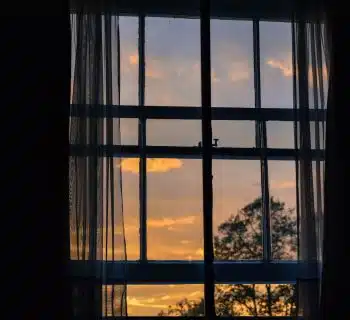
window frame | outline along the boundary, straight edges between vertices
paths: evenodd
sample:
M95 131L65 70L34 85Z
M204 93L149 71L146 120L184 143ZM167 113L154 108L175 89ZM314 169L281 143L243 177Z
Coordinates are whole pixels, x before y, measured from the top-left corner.
M202 148L198 146L188 147L148 146L146 139L146 127L148 119L169 120L202 120L202 107L152 106L144 106L145 70L145 16L170 16L183 17L182 12L188 12L187 17L200 17L196 7L198 1L192 0L178 1L176 6L164 6L161 0L148 1L141 14L139 0L127 1L121 0L118 14L139 16L139 106L115 105L92 106L87 110L85 106L71 105L71 115L75 117L87 116L102 117L107 114L115 118L137 119L139 123L139 145L101 145L97 147L101 156L131 157L140 158L140 169L139 173L140 187L139 193L140 201L140 261L106 262L106 284L126 283L131 284L204 284L204 261L157 261L147 260L147 203L147 188L146 161L147 157L160 158L179 158L202 159ZM289 0L285 3L277 0L268 0L268 4L261 5L261 1L255 0L245 1L238 11L236 2L220 0L213 8L211 19L219 18L240 19L251 19L253 24L254 58L254 79L256 91L255 108L212 107L212 120L249 120L261 125L261 141L253 148L227 148L217 147L212 150L212 159L265 160L297 161L304 156L302 150L283 148L268 148L266 144L266 121L299 121L301 114L300 110L289 108L260 108L260 102L259 20L280 21L290 20L293 10L293 1ZM318 277L317 263L313 264L294 261L271 261L267 243L270 243L269 237L265 240L263 261L214 261L213 267L216 283L295 283L297 279L314 279ZM70 261L71 276L80 278L91 277L89 266L92 262L80 261ZM88 146L71 145L71 155L85 155L97 151ZM326 111L320 110L310 110L309 121L318 121L325 119ZM311 150L312 160L324 160L325 156L324 150ZM264 215L265 229L264 238L268 227L269 208ZM261 178L268 188L268 172ZM253 7L262 14L258 17L251 9ZM273 319L289 319L292 317L273 317ZM262 196L269 198L268 192ZM249 320L255 317L244 317ZM264 7L265 11L259 8ZM141 317L131 317L136 319Z

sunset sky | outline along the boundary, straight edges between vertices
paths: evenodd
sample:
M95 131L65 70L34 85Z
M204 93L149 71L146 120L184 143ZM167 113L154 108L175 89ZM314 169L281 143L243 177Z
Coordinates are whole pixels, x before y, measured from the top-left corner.
M203 259L202 205L202 175L201 160L149 159L147 169L148 259L197 260ZM200 20L146 18L146 82L145 97L146 105L163 106L200 106ZM213 20L212 25L212 106L229 107L254 107L253 65L253 24L248 21L225 21ZM292 89L291 24L262 22L260 26L261 32L261 63L262 107L293 108ZM219 224L240 208L260 195L260 161L230 160L213 160L214 190L214 206L213 217L215 230ZM199 285L189 285L173 286L164 285L160 286L128 286L128 309L130 315L155 315L161 310L185 297L197 299L203 296L203 287ZM137 105L138 56L137 51L138 31L137 18L121 18L121 69L121 104ZM124 159L122 163L123 177L124 214L126 227L128 259L139 259L138 218L138 159ZM201 123L197 120L147 120L147 143L151 145L196 146L201 139ZM293 161L269 161L271 195L278 197L290 207L295 207L295 165ZM219 145L229 147L253 147L255 143L255 122L213 121L213 137L220 138ZM269 122L267 126L268 143L270 147L294 148L293 123ZM137 144L137 119L123 119L121 124L122 144Z
M156 260L203 260L202 201L202 175L201 160L159 159L147 159L147 212L148 258ZM159 106L200 106L200 24L198 19L146 18L146 80L145 99L146 105ZM212 107L254 107L253 64L253 23L248 21L233 21L213 20L211 32L212 94ZM277 108L293 108L291 23L261 22L260 29L262 107ZM214 208L213 212L214 232L219 224L261 194L259 160L213 160L214 192ZM155 315L161 310L185 297L197 299L203 296L203 287L199 285L188 285L174 286L165 285L161 286L128 286L128 310L130 315ZM121 35L121 105L138 105L138 18L122 17L120 21ZM139 195L138 159L122 159L124 211L128 260L139 259ZM201 122L197 120L147 120L147 141L148 145L183 146L196 146L201 139ZM295 163L291 161L269 161L270 194L285 202L288 208L295 208ZM219 147L255 147L255 123L247 121L213 121L213 137L220 138ZM293 123L279 122L268 122L267 127L268 147L294 148ZM121 119L121 144L136 145L138 136L137 119Z

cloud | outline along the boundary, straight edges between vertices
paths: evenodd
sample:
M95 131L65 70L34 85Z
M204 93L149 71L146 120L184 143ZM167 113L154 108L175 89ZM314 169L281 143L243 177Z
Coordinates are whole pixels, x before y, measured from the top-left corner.
M280 181L272 180L270 183L270 187L274 189L291 189L296 187L296 185L295 181Z
M138 62L139 58L137 53L135 54L133 54L129 56L129 64L134 65L138 65Z
M168 300L172 297L168 296L170 295L166 295L160 298L160 299L164 301L164 300Z
M245 81L243 80L248 80L250 76L250 71L248 66L247 63L242 61L243 62L235 62L231 63L231 65L229 73L229 77L230 81L234 82Z
M161 61L148 59L146 62L145 71L145 76L152 79L160 79L164 78L164 71L166 71L164 67L164 63Z
M173 169L177 169L182 167L183 163L182 161L178 159L156 158L148 158L147 161L147 172L157 173L158 172L164 173ZM126 172L137 173L139 172L139 159L137 158L129 158L121 160L121 165L122 171Z
M188 244L192 241L186 240L181 240L180 243L183 244Z
M188 294L189 297L199 296L197 295L202 296L203 296L203 292L199 291L195 291L193 292Z
M267 59L266 64L272 68L279 69L285 77L292 77L293 75L292 59L292 55L290 53L286 59ZM312 87L313 85L313 71L312 66L309 66L308 72L308 76L309 86ZM328 78L328 74L326 66L322 66L322 75L325 80Z
M293 74L293 70L292 66L291 61L281 60L270 59L266 61L266 64L273 68L278 69L282 72L283 75L287 77L291 77Z
M197 216L188 216L184 217L178 218L171 219L173 218L153 219L148 219L148 223L147 221L149 227L158 228L169 227L181 225L191 225L195 223L196 217Z
M150 300L154 301L154 299L138 299L134 297L128 297L127 300L128 305L133 306L145 307L152 308L162 309L163 308L168 308L168 305L162 304L153 304L153 302L149 302Z

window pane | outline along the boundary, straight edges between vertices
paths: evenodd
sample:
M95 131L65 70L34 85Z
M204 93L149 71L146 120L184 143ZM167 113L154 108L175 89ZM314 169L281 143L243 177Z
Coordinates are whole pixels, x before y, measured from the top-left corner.
M261 70L261 99L262 107L273 108L293 108L293 85L292 50L292 38L291 23L279 22L265 22L260 22L260 48L261 60L260 64Z
M120 66L121 70L120 83L120 100L121 104L126 105L138 105L138 17L129 17L123 16L119 18L120 36Z
M159 159L148 158L147 161L147 224L148 246L148 259L155 260L203 260L203 238L202 215L202 167L201 160Z
M124 119L120 119L120 139L117 139L116 138L118 138L118 131L114 133L115 137L114 144L118 144L118 140L120 141L122 145L138 145L138 120L136 119L122 118ZM116 122L119 121L116 119L112 120L116 123L114 131L115 129L116 131L118 127Z
M212 107L254 107L254 83L253 60L253 42L252 21L216 20L211 20L211 49L212 95Z
M147 17L145 34L146 42L145 46L146 58L146 67L145 65L146 78L145 99L146 105L165 106L200 106L201 97L200 94L200 24L198 19L163 18Z
M147 144L155 146L198 146L198 144L201 140L201 120L160 120L147 120Z
M175 285L172 284L168 285L128 285L127 290L127 296L128 316L167 316L196 315L204 315L204 306L203 302L204 290L203 285L197 284ZM107 286L107 290L111 290L113 286ZM107 310L111 310L111 306L107 306ZM107 304L112 304L109 300Z
M122 174L123 209L124 224L127 247L127 256L128 260L138 260L139 258L139 211L139 158L123 158L121 162Z
M297 247L297 226L296 203L296 186L295 161L269 161L269 178L270 196L272 200L270 204L271 229L272 243L272 259L282 260L296 259Z
M261 222L261 200L260 165L259 161L249 160L213 160L213 191L214 203L213 207L214 239L215 259L220 260L235 260L248 259L257 260L262 258L262 241L261 237L262 233Z
M255 123L252 121L230 121L216 120L212 121L212 125L213 139L218 139L218 147L243 147L241 148L254 147L255 145Z
M221 316L293 316L296 310L296 303L294 293L295 289L295 285L291 284L217 284L215 289L215 299L216 315Z
M266 121L267 144L268 148L290 148L295 149L294 140L294 123L285 121Z

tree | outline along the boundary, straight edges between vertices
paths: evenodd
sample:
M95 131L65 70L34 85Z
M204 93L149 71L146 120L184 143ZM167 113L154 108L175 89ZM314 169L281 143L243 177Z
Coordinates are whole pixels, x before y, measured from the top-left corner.
M217 285L215 294L216 314L222 316L238 316L242 315L259 316L276 316L281 315L290 316L295 314L295 305L294 286L289 284L236 284L234 285ZM216 260L261 260L263 256L262 233L262 198L257 198L218 226L218 233L214 238L214 252ZM286 260L295 259L297 248L297 230L295 209L286 208L285 203L270 197L271 249L272 258L276 260ZM161 311L160 316L171 315L196 316L204 314L204 300L194 301L183 299L174 306L170 306L167 311Z

